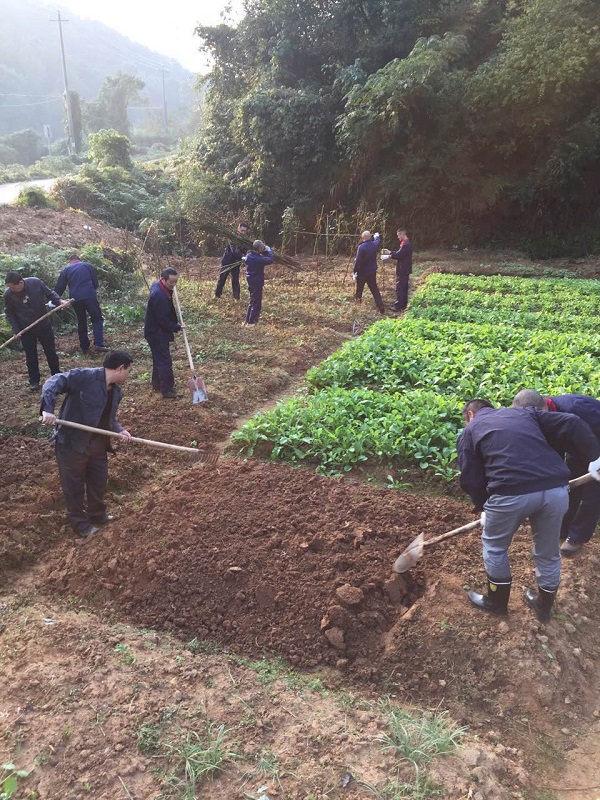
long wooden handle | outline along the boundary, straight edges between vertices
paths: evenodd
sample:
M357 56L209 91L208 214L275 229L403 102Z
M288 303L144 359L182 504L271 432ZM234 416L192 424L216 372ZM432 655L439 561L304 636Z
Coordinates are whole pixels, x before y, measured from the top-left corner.
M193 376L196 377L193 360L187 336L186 329L182 327L182 331L186 350L190 366ZM173 291L173 295L180 324L183 325L183 320L182 316L181 307L179 300L176 286L174 286Z
M466 532L475 528L481 524L479 519L445 533L432 538L423 542L423 547L428 546L464 532Z
M29 325L10 338L0 345L0 350L13 341L22 336L22 334L28 331L58 311L67 308L74 301L70 299L67 301L52 309Z
M70 421L57 418L55 424L89 432L119 439L122 435L116 432L98 428ZM199 455L203 452L195 448L176 445L132 436L130 441L154 447L189 452Z
M480 520L476 520L472 522L423 542L423 546L428 546L434 544L443 540L475 528L480 524ZM569 488L574 488L585 484L595 479L590 473L588 473L580 477L569 481Z

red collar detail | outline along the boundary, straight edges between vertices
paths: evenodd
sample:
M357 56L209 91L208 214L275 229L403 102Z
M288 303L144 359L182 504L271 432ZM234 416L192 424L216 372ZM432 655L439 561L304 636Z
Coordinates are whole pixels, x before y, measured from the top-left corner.
M546 398L545 398L548 410L551 411L556 412L557 410L556 406L552 398L548 397Z

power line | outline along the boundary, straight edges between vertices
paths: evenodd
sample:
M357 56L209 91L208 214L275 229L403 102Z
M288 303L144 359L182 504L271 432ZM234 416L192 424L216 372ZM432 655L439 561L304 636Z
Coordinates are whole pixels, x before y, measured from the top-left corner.
M0 109L23 108L43 105L58 102L58 101L62 102L63 98L59 96L51 99L36 102L32 103L18 104L4 105L6 104L0 104Z

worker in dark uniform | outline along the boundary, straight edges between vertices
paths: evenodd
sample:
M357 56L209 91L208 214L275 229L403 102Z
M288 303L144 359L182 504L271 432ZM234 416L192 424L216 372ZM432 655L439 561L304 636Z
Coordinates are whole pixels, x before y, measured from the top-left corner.
M108 348L104 341L103 317L97 296L98 280L96 271L92 264L81 260L78 255L72 254L69 258L69 264L62 269L55 287L55 291L58 295L62 295L68 286L73 305L78 321L78 336L82 352L87 353L90 347L90 343L87 325L87 315L92 322L94 349L99 352L107 352Z
M508 552L514 533L526 519L530 520L534 544L533 554L538 590L527 589L524 598L541 622L548 622L560 580L560 533L562 521L568 506L568 490L569 470L557 449L566 451L589 463L588 470L600 481L600 444L587 424L574 415L545 412L531 407L494 409L488 401L477 399L468 402L462 410L466 425L457 442L461 487L471 498L476 510L482 512L482 528L483 558L488 580L488 591L486 596L471 590L468 595L471 603L479 609L502 615L507 613L512 580Z
M392 259L396 261L396 302L390 307L394 311L401 312L405 310L408 304L408 296L409 278L412 272L412 258L413 252L412 245L408 237L405 229L400 228L396 231L399 242L399 249L395 251L383 250L382 260Z
M22 330L27 327L48 312L45 302L50 301L56 306L66 303L42 281L35 277L22 278L19 272L8 272L5 281L7 288L4 294L4 302L6 317L14 333L21 341L25 352L29 381L29 388L33 391L38 391L40 387L40 372L37 345L41 344L52 376L60 371L59 360L56 351L54 334L50 320L45 320L34 327L31 331L21 334Z
M170 348L170 344L174 339L174 333L185 327L185 323L179 323L173 301L173 292L178 280L178 273L174 268L168 267L162 270L160 279L152 284L148 300L144 323L144 336L148 343L151 351L153 367L151 381L153 390L161 392L164 399L176 399L177 395L174 388L174 376Z
M377 283L377 255L380 244L380 234L376 232L372 238L370 231L364 231L361 236L362 241L357 250L354 263L354 272L353 276L356 282L356 293L355 295L357 303L362 303L362 297L365 284L368 286L374 299L376 305L381 314L385 314L385 309L381 295Z
M115 418L122 395L121 388L129 376L133 359L127 352L116 350L108 353L101 368L77 368L51 377L43 384L41 404L41 422L46 425L56 424L55 407L59 394L67 395L57 418L119 433L125 442L132 437ZM87 538L98 532L99 526L112 520L107 513L104 498L108 477L107 453L110 449L110 439L103 435L57 425L55 435L55 449L61 485L70 523L76 534Z
M262 302L264 282L264 267L274 262L274 255L271 249L260 240L255 240L251 249L244 258L245 265L246 279L250 296L250 300L245 321L245 325L253 325L258 323L262 307Z
M221 269L215 291L215 298L221 298L228 276L231 276L232 293L235 300L240 300L240 273L241 263L246 251L243 246L234 242L229 242L226 247L221 260ZM237 228L237 233L242 237L246 237L249 229L247 222L240 222Z
M569 506L562 523L561 538L565 540L560 549L563 556L574 557L592 537L600 520L600 486L594 480L581 486L571 488L569 492ZM521 390L513 400L513 406L518 407L530 406L549 411L574 414L587 423L596 437L600 440L600 401L595 398L584 395L572 394L545 397L533 390ZM570 478L574 479L587 473L587 463L568 455L566 461L570 471Z

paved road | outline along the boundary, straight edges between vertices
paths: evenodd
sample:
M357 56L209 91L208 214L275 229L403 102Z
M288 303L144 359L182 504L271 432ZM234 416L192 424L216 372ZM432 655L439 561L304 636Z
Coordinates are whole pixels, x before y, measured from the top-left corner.
M41 188L45 191L50 191L56 180L57 179L51 178L50 179L46 179L0 184L0 205L7 204L14 202L17 198L22 188L29 186L37 186Z

